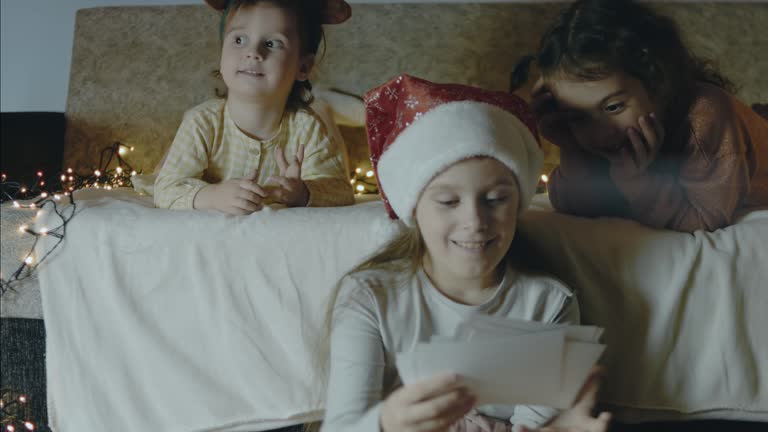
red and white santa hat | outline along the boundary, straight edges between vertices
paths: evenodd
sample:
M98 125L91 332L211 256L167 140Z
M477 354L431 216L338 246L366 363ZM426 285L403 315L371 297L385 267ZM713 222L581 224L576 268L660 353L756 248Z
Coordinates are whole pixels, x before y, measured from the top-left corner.
M413 225L413 213L422 191L435 176L458 161L479 156L493 157L503 163L516 175L520 189L520 212L527 208L535 191L539 179L543 156L539 143L534 116L526 102L513 94L454 84L439 84L406 75L401 75L366 93L364 99L366 110L366 125L371 156L381 194L391 218L399 218L408 225Z

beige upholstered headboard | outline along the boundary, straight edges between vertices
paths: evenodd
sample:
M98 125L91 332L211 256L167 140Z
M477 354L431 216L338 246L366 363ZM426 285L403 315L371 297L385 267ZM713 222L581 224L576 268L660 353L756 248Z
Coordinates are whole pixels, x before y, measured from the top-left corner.
M215 95L223 84L211 75L218 65L218 15L205 5L196 6L110 7L79 10L77 14L69 92L66 111L67 125L64 164L82 170L97 167L100 149L116 140L135 147L135 151L126 156L133 166L150 172L163 156L172 139L185 110ZM360 95L394 75L403 72L438 81L464 83L497 89L507 89L510 71L519 57L534 50L542 32L563 4L530 2L498 4L353 4L353 18L344 25L327 27L327 50L318 67L313 82ZM741 87L739 94L749 104L768 100L768 33L762 30L768 21L768 4L746 3L659 4L659 8L677 19L694 50L700 55L716 60L722 71ZM359 155L365 153L362 131L347 131L352 152ZM549 164L556 163L556 153L548 157Z

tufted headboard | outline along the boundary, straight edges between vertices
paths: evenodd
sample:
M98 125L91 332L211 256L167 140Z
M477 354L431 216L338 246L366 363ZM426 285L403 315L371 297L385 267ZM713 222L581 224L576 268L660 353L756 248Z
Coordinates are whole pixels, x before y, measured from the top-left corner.
M108 7L81 10L77 12L69 90L66 110L67 124L64 165L82 170L96 167L101 149L116 140L136 148L127 158L133 166L150 172L161 159L171 142L185 110L215 95L224 85L211 73L219 67L218 14L202 4L198 6ZM511 70L519 57L534 50L547 25L562 7L562 3L531 3L493 4L353 4L353 17L344 25L327 27L327 49L315 72L313 84L336 88L359 95L397 73L405 72L436 81L464 83L496 89L507 89ZM739 96L749 104L768 100L768 33L759 30L768 22L768 4L748 3L658 4L661 10L677 19L695 52L716 61L723 72L740 86ZM343 131L354 159L363 159L366 152L363 128ZM557 153L548 152L547 164L557 164Z

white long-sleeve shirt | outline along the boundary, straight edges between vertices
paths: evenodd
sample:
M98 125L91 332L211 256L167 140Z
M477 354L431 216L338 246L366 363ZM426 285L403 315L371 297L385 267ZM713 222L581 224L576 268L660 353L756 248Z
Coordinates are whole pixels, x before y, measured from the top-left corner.
M380 432L380 403L401 384L394 362L396 352L409 351L415 344L429 341L432 336L453 337L459 324L473 314L479 313L502 317L547 322L579 323L579 311L577 303L570 290L558 280L547 276L526 274L509 269L493 295L481 305L465 305L451 300L438 290L422 270L413 275L406 276L380 270L368 270L344 278L335 307L331 339L330 370L323 432ZM542 425L558 413L554 409L529 406L514 407L494 405L479 407L480 413L528 426Z

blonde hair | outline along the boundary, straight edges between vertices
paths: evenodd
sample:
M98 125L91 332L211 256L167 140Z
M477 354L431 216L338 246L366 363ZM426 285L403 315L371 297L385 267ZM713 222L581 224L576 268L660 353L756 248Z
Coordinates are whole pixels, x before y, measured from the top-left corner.
M369 257L342 276L336 284L328 301L323 327L323 335L318 341L316 348L318 363L316 384L322 391L319 397L324 397L327 383L330 355L330 342L334 316L334 312L342 286L342 282L347 278L361 272L369 270L379 270L396 273L406 276L413 276L420 268L423 256L426 250L422 236L417 226L408 227L401 223L401 231L391 240L381 247ZM309 424L304 427L304 432L319 432L321 422Z

